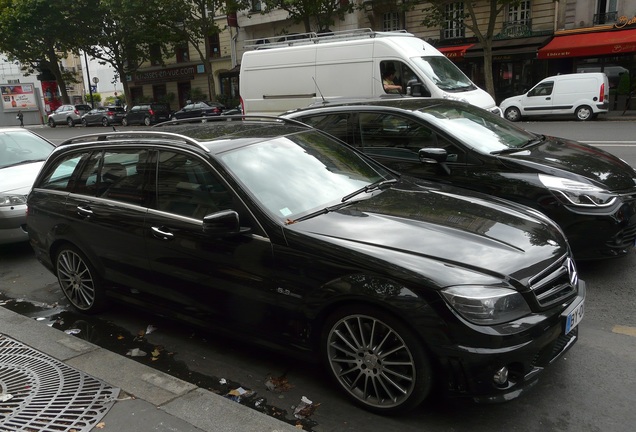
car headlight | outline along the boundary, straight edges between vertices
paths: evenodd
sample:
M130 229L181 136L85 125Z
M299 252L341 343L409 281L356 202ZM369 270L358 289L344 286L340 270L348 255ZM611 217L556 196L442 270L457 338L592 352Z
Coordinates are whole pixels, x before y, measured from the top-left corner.
M511 321L519 318L531 313L529 306L521 294L509 288L480 286L468 286L458 286L446 288L441 291L444 297L451 307L467 320L478 325L492 325Z
M26 204L27 200L27 196L18 194L14 195L8 194L2 194L0 197L0 207L22 205Z
M539 179L544 186L550 190L557 199L567 205L571 205L583 207L606 207L610 206L615 202L617 195L596 186L590 184L564 178L541 174L539 174Z

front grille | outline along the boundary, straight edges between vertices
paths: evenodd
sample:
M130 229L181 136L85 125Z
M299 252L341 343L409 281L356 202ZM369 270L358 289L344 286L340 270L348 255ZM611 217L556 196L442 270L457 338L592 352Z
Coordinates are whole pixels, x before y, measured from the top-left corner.
M574 262L569 256L564 256L559 260L542 272L530 279L530 287L538 303L541 308L546 308L559 303L575 295L577 291L578 276Z

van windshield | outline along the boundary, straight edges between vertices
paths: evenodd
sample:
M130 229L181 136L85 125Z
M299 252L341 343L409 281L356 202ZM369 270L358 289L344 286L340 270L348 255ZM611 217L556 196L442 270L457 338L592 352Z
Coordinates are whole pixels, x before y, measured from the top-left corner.
M435 84L439 88L448 92L461 92L474 90L477 88L460 69L445 56L424 56L411 58L419 70Z

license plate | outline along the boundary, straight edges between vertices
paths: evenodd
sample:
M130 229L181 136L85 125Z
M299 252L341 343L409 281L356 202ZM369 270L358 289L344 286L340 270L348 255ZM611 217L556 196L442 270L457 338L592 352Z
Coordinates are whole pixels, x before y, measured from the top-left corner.
M584 302L581 302L574 310L567 315L566 322L565 334L568 334L572 330L577 327L577 326L583 318L584 314Z

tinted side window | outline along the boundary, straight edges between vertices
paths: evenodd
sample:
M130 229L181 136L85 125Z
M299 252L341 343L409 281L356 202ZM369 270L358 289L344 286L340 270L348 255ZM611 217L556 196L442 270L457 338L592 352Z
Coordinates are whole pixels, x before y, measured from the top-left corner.
M330 134L335 137L351 145L355 145L351 131L354 126L352 122L351 114L347 113L336 113L332 114L318 115L299 119L303 122L318 129Z
M72 153L57 160L55 164L51 165L45 173L41 181L37 187L45 189L66 191L70 192L72 187L71 179L73 174L84 158L89 155L86 153Z
M447 162L466 162L465 153L455 145L437 134L426 125L413 119L390 113L360 113L359 119L360 134L363 150L371 155L375 154L384 156L405 158L419 160L418 151L423 148L442 148L446 149L448 156Z
M76 186L73 192L86 195L111 199L138 205L146 205L147 192L143 188L148 171L153 166L148 164L148 151L143 149L128 149L115 151L109 150L94 153L87 162L85 167L76 182Z
M193 156L174 152L166 151L159 154L157 182L157 209L176 214L201 220L205 215L222 210L231 208L232 200L231 195L221 181L216 178L211 169L205 162Z

